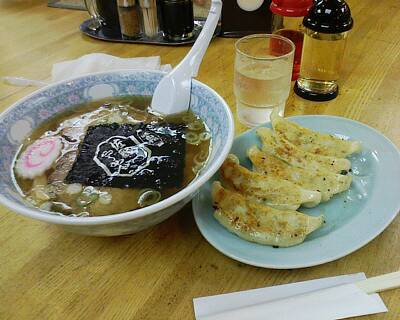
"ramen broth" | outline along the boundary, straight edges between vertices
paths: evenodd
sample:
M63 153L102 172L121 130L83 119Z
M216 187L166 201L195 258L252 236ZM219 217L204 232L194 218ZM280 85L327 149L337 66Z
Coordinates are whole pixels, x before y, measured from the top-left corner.
M204 166L208 158L211 145L211 134L203 121L191 111L180 114L162 118L146 111L151 100L150 96L134 96L132 97L109 98L79 105L50 119L37 129L24 141L16 158L14 169L15 182L26 201L31 205L45 211L72 216L99 216L119 213L133 210L150 205L169 197L182 189L190 183ZM166 124L162 132L170 132L172 140L176 128L184 128L182 135L184 152L182 159L183 168L178 168L174 171L181 170L183 176L178 184L170 187L171 181L167 181L167 188L159 178L155 180L159 184L143 187L127 186L128 184L121 187L99 186L82 183L68 183L69 173L73 168L79 171L81 164L74 164L84 151L82 141L86 141L89 131L94 132L93 127L99 130L120 129L149 128L155 132L161 132L158 127ZM31 178L24 171L24 167L18 167L19 160L34 146L43 141L54 141L61 141L60 150L56 159L45 172ZM163 165L162 161L172 155L165 154L158 157L157 163ZM108 155L113 152L108 150L102 153ZM176 154L177 150L174 149L169 151ZM103 170L97 166L94 170ZM147 137L149 132L143 131ZM136 171L140 174L140 166ZM129 177L123 181L131 181ZM141 155L135 154L142 160ZM128 148L137 148L133 145ZM114 143L108 138L109 143ZM172 172L175 170L164 170ZM154 138L151 132L150 137Z

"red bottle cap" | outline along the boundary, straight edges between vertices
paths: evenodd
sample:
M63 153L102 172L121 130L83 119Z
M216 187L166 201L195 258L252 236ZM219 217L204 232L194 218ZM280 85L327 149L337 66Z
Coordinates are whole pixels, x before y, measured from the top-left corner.
M295 17L299 17L306 16L310 7L313 5L313 0L272 0L270 7L270 10L275 14L283 16Z

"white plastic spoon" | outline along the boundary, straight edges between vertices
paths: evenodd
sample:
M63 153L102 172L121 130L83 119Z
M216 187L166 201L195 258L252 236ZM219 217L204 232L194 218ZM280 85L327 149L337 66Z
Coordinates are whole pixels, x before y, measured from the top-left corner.
M152 111L164 115L173 114L185 111L189 109L190 104L191 84L192 78L197 76L199 68L205 53L212 38L220 16L222 5L221 0L212 0L211 7L206 21L200 34L191 49L181 62L168 74L161 79L155 90L152 98L151 107Z

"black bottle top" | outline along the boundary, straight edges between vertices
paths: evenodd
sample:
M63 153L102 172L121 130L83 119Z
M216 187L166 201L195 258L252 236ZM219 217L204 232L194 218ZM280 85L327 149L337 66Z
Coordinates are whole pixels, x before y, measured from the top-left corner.
M303 25L307 28L317 32L326 33L340 33L345 32L349 30L353 27L353 20L351 16L350 8L344 0L317 0L314 4L310 9L307 15L303 20Z

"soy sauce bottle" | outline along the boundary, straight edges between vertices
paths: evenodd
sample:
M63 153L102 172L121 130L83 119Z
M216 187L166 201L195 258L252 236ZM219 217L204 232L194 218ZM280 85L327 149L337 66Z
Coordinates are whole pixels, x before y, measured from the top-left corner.
M160 0L161 8L162 26L164 38L172 42L177 42L187 40L193 37L194 24L193 1L191 0Z
M311 8L306 16L303 20L303 25L305 28L305 34L302 53L302 59L299 77L294 86L294 90L297 95L306 99L316 101L327 101L337 97L339 89L337 82L339 78L339 74L344 54L348 31L352 28L353 24L350 9L344 0L317 0Z

